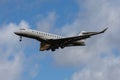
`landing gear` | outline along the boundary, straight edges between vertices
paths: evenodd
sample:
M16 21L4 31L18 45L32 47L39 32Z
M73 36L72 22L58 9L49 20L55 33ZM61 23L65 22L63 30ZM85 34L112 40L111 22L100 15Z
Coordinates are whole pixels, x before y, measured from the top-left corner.
M60 47L62 50L65 46L61 44Z
M52 48L51 51L55 51L55 48Z
M55 47L51 47L51 51L55 51L56 48Z
M61 46L61 49L65 48L63 47L65 46Z
M51 51L55 51L55 49L51 49Z
M22 40L22 36L20 36L20 41L19 39L20 43Z

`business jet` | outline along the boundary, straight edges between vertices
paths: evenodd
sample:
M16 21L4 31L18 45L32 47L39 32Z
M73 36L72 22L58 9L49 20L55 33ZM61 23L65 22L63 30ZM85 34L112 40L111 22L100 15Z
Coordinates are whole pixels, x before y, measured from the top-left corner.
M90 38L91 36L100 34L105 32L108 28L106 28L103 30L99 32L88 32L82 31L79 35L70 37L65 37L53 34L48 33L35 30L22 28L20 29L19 30L14 32L16 35L20 36L20 40L18 41L22 41L22 37L25 37L34 39L39 41L40 43L41 41L39 50L42 51L48 50L55 51L55 50L60 48L62 49L66 47L75 46L85 46L85 39Z

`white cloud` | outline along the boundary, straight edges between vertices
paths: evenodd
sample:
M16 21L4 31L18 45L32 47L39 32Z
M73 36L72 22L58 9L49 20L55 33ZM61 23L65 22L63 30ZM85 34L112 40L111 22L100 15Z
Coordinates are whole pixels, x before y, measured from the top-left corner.
M37 75L39 71L36 70L40 67L39 66L37 63L33 62L34 57L36 60L36 57L32 55L29 57L26 58L25 53L22 49L26 47L21 47L18 39L18 36L15 35L14 32L15 31L20 28L23 27L21 28L25 27L23 28L29 28L29 24L25 21L23 20L18 24L12 23L12 22L8 24L2 25L0 28L0 80L20 80L25 78L22 76L25 71L28 71L25 73L29 73L27 74L31 73L30 77L31 76L37 76ZM26 67L26 66L30 66L29 69L27 68ZM28 42L27 40L26 43ZM32 56L32 59L31 57ZM30 63L31 62L33 63ZM32 65L34 66L31 66Z
M5 25L3 25L0 29L0 48L1 46L0 53L0 79L3 80L17 80L19 79L23 69L22 65L23 67L23 64L22 63L24 59L23 56L22 51L20 51L18 50L16 44L17 44L16 40L17 42L17 39L14 33L13 33L14 31L22 26L24 26L23 23L25 22L21 21L21 23L17 25L17 24L12 23Z
M74 35L81 30L94 31L98 31L104 29L105 27L109 27L109 29L103 34L96 36L93 37L89 39L85 42L87 43L85 47L78 47L66 48L62 50L58 50L54 56L55 62L60 65L67 66L75 66L79 67L79 66L83 66L85 67L81 69L81 67L80 67L80 71L75 72L72 77L72 80L113 80L118 80L119 78L120 72L119 70L120 68L116 66L119 66L119 60L120 56L116 57L115 58L116 54L113 49L117 49L119 54L120 52L119 48L120 46L120 42L119 44L120 38L119 36L118 36L120 28L120 22L119 24L120 18L120 10L118 4L116 7L116 2L114 2L114 3L108 0L86 0L82 3L81 4L81 0L78 0L80 7L83 7L84 11L85 11L84 14L80 11L77 18L76 19L73 23L69 24L66 25L62 27L61 31L67 34L68 35ZM109 65L105 65L108 64L109 62ZM115 0L117 1L119 0ZM81 17L82 15L82 19ZM111 73L112 72L114 73Z
M112 57L113 58L107 58L98 60L93 64L86 65L88 66L86 67L80 71L79 72L75 72L72 77L71 80L119 80L120 76L119 77L120 73L120 69L119 71L120 63L120 58L116 58ZM98 62L99 60L99 64Z
M0 50L0 57L1 55L0 59L1 57L0 62L0 79L3 80L19 80L20 77L23 69L22 64L23 60L22 62L22 58L24 60L21 52L16 52L12 51L11 53L10 51L4 52L6 51L2 52ZM13 53L17 53L18 54L13 54Z
M0 40L0 45L2 45L6 44L7 46L10 45L14 45L16 43L17 39L16 35L14 33L17 29L21 28L25 27L23 28L28 28L29 26L27 22L23 21L21 21L18 25L14 23L10 23L2 26L0 29L0 38L1 42Z
M99 31L105 28L105 27L109 27L109 29L103 34L96 36L93 37L88 40L86 46L84 47L67 48L63 50L59 50L55 56L55 60L56 60L61 63L67 63L72 65L76 63L77 64L76 62L83 62L87 60L89 63L89 59L93 59L97 56L98 56L102 53L106 53L106 54L110 53L109 55L113 54L111 53L112 49L115 48L120 47L119 44L120 37L118 37L120 27L118 26L120 25L119 20L120 22L119 15L120 11L119 9L115 7L111 7L111 3L108 1L104 0L97 2L99 1L95 0L91 1L86 0L85 4L84 2L84 7L86 8L86 12L85 19L82 19L79 17L83 14L79 13L78 17L79 16L73 23L68 25L68 24L64 26L63 27L61 30L66 33L71 35L72 34L76 34L74 33L81 31L79 30L84 30L84 29L88 31ZM96 3L98 2L98 6ZM81 25L86 24L83 26ZM80 4L82 4L81 2ZM101 47L102 45L102 49ZM100 6L101 5L103 6ZM73 31L70 31L71 30Z
M52 29L52 27L54 27L54 23L55 23L56 15L55 12L50 12L50 13L49 12L47 17L42 17L42 19L41 20L37 22L36 26L37 25L37 28L38 30L49 32ZM41 16L40 17L41 17Z

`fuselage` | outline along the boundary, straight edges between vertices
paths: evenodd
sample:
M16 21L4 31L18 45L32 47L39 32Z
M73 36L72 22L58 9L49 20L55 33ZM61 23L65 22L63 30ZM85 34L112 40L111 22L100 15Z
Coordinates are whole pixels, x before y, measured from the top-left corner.
M59 47L60 46L53 43L47 42L45 41L49 40L53 39L52 40L56 39L60 39L65 38L65 37L57 35L44 32L35 30L27 29L22 28L22 29L17 30L19 31L13 32L17 35L20 36L20 42L23 36L24 37L35 39L41 42L41 47L42 45L47 43L47 45L52 46L56 46L58 49ZM68 44L64 45L64 47L75 46L85 46L85 45L84 41L80 40L79 41L75 41ZM45 47L40 48L41 51L45 50L47 48L43 49ZM63 48L62 46L61 48Z
M39 31L28 29L21 29L15 32L14 33L20 36L25 37L36 39L42 40L51 39L59 39L64 37L53 34L48 33Z

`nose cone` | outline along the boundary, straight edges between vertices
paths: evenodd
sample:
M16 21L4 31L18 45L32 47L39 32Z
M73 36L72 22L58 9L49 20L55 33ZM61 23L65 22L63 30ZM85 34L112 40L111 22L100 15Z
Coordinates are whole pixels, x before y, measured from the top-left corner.
M19 35L20 35L20 33L16 31L15 30L14 34Z
M13 33L17 35L17 32L15 32Z

